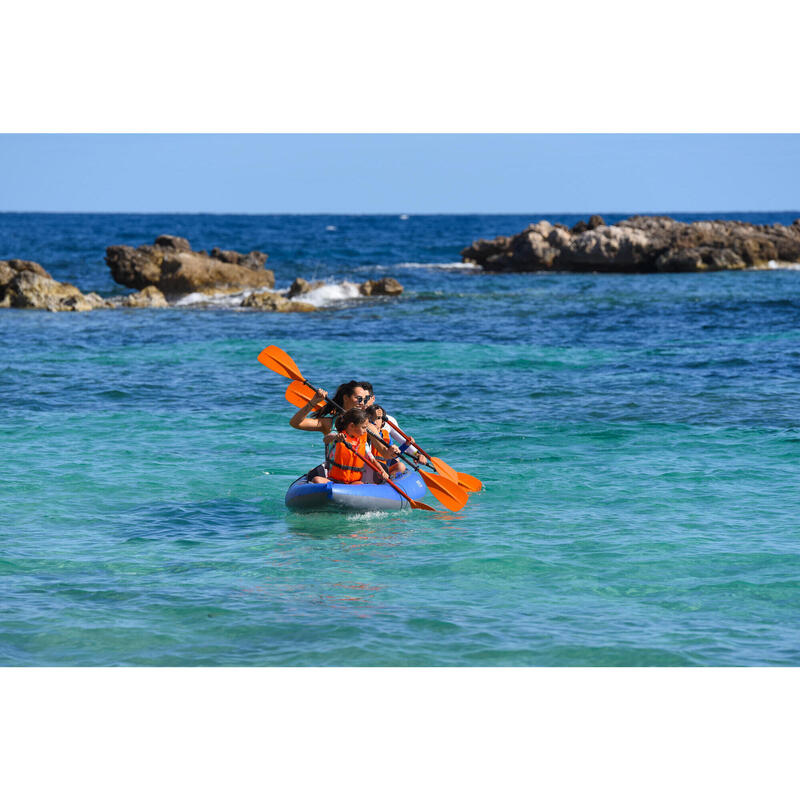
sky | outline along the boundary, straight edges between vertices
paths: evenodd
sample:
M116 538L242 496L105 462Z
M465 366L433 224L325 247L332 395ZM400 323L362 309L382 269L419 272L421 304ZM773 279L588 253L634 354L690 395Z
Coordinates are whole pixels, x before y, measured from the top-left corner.
M791 134L279 134L6 134L0 134L0 211L194 213L644 213L800 210L800 135Z

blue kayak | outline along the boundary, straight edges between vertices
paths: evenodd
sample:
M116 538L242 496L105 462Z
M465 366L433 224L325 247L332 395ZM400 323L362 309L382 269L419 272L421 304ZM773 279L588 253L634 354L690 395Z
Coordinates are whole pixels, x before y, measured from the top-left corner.
M331 482L323 484L309 482L305 474L291 484L286 494L285 501L287 507L297 512L324 511L335 511L357 513L372 511L395 511L409 508L411 504L388 484L344 484ZM420 500L428 490L416 471L408 471L401 477L392 481L414 500Z

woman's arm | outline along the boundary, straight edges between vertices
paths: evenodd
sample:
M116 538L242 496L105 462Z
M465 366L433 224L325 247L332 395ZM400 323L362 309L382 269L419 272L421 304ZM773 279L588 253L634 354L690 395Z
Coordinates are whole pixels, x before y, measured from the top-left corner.
M290 420L290 426L296 429L310 431L318 431L326 434L330 432L331 426L331 420L327 418L313 419L309 419L308 416L319 401L327 398L327 392L321 389L317 389L315 394L311 400L297 411Z

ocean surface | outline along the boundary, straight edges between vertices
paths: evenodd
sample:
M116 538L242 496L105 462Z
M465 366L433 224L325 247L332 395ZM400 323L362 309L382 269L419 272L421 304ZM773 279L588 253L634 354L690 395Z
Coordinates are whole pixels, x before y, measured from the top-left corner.
M312 314L270 314L217 306L59 313L0 309L0 666L740 666L800 664L800 271L788 268L722 273L644 275L486 274L459 264L459 251L477 238L516 233L541 217L574 225L579 216L285 216L0 214L0 257L36 260L58 279L107 296L129 291L115 285L103 260L106 245L151 243L162 232L187 237L194 249L263 250L281 288L298 276L334 284L313 299L321 310ZM331 390L351 378L371 380L380 401L426 449L485 483L461 511L297 515L283 506L287 485L321 459L319 437L289 428L284 380L255 360L269 343L287 350L308 379ZM406 289L400 298L357 299L351 284L386 275L397 278ZM723 217L789 225L800 213L672 215L684 220Z

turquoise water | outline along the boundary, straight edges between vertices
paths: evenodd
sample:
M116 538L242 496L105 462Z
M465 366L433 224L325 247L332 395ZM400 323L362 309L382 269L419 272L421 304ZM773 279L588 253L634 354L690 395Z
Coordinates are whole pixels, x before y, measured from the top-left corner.
M800 662L800 418L800 272L790 270L658 276L490 275L453 268L460 247L479 237L523 228L518 218L425 218L401 238L395 218L337 218L333 244L324 239L328 218L103 218L0 215L0 257L29 257L86 290L114 291L101 258L106 244L149 241L161 232L189 235L193 245L264 249L272 255L280 286L297 274L337 279L395 275L407 288L401 299L338 304L309 316L189 309L96 311L84 315L1 310L0 441L4 479L0 482L0 661L1 665L498 666L792 665ZM293 410L282 397L287 382L255 361L268 343L288 351L308 379L329 389L352 377L372 380L384 405L425 448L485 482L461 512L292 515L282 503L288 483L319 461L319 438L287 426ZM289 244L305 230L315 247L290 252Z

